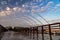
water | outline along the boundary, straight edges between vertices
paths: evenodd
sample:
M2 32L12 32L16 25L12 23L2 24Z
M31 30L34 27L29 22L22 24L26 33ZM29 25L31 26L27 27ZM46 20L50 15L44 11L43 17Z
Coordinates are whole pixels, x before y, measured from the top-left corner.
M26 35L22 33L18 32L9 31L7 32L1 33L0 37L1 39L2 40L37 40L36 34L33 36L36 38L33 39L31 34L31 39L29 35ZM52 35L53 40L60 40L60 36ZM44 38L45 40L49 40L49 35L48 34L44 34ZM41 40L42 40L42 38L41 34L37 34L39 35L38 39Z

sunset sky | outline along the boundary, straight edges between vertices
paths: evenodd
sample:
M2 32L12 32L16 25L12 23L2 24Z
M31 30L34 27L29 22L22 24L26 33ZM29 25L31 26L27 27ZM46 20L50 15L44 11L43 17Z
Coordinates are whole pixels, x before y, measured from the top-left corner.
M45 18L49 23L60 22L60 0L0 0L0 24L2 24L3 26L21 26L21 27L28 27L28 26L37 26L37 25L44 25L44 24L47 24L47 22L44 21L39 15L41 15L43 18ZM42 21L40 22L40 21ZM42 22L42 23L41 23Z

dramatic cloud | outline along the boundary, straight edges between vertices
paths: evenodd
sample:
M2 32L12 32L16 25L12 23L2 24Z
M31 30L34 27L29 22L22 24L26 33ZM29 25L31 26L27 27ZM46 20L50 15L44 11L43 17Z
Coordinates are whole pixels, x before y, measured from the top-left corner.
M17 13L23 14L22 13L26 14L24 13L28 11L24 8L20 7L16 7L12 8L6 7L6 9L1 11L0 12L0 16L5 16Z
M6 9L7 10L4 10L0 11L0 16L6 16L11 14L11 10L8 6Z
M38 10L33 8L31 11L33 13L42 13L47 11L45 7L40 7L42 8L37 7L40 8Z
M5 16L10 15L12 11L9 9L5 10L0 12L0 16Z
M11 26L24 26L27 27L27 26L37 26L37 25L43 25L39 21L42 21L42 23L44 22L46 24L46 22L44 22L44 20L42 20L41 18L37 17L37 15L34 15L35 12L36 14L41 14L43 17L46 17L48 21L48 19L50 20L50 18L53 18L54 15L54 13L57 15L57 13L58 13L59 16L59 12L58 12L60 8L59 7L60 7L59 1L56 2L55 0L52 0L52 1L51 0L18 0L16 1L16 0L2 0L0 1L0 24L3 24L5 27L7 24L8 26L11 25ZM26 17L24 17L26 15ZM33 15L33 17L31 15ZM36 17L35 19L34 17ZM47 14L45 15L45 14ZM47 15L47 17L46 16ZM52 16L50 17L50 16ZM54 11L55 11L55 12ZM56 11L57 11L57 12ZM49 16L48 15L49 15ZM58 18L59 18L59 17ZM52 19L51 19L52 20Z

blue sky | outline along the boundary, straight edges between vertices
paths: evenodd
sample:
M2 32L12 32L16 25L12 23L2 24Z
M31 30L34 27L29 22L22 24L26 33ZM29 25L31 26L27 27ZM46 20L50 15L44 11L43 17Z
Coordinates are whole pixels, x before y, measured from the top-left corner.
M54 22L58 22L56 21L59 20L60 20L60 0L0 0L0 24L4 25L5 26L21 26L23 27L27 26L25 27L29 26L33 26L48 24L38 15L40 15L44 18L50 23L54 23L51 21L54 20ZM60 21L58 21L59 23ZM41 22L40 23L40 21L41 21ZM41 23L42 21L42 24Z

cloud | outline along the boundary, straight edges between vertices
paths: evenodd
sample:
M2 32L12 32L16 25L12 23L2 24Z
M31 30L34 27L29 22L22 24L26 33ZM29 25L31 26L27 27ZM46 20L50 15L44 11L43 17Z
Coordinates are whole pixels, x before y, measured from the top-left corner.
M36 10L32 9L31 12L33 13L38 12Z
M11 9L8 7L6 7L6 10L4 10L0 11L0 16L6 16L11 14Z
M32 8L38 8L38 6L32 6Z
M37 5L33 5L32 8L31 12L34 13L43 13L51 9L53 4L55 3L53 1L49 1L45 6L41 6L41 7ZM41 3L42 5L44 4L42 3ZM32 2L32 4L33 4L33 3Z
M6 10L8 11L12 10L8 7L6 7Z
M11 11L1 11L0 14L0 16L6 16L11 14Z
M25 3L23 4L23 2L20 7L18 6L19 2L18 1L15 3L17 6L15 6L13 5L13 7L10 7L11 3L8 3L8 5L5 6L5 4L7 4L7 1L5 0L5 1L1 1L1 5L4 5L3 7L2 6L0 7L1 10L0 10L0 16L7 16L8 15L8 16L14 14L14 15L20 13L21 14L24 13L24 14L28 12L30 12L29 10L27 10L28 8L27 7L30 7L28 6L29 3ZM11 1L8 0L8 1L11 2L12 0ZM22 0L23 1L23 0ZM26 4L26 5L25 5ZM8 6L9 5L9 6ZM27 7L26 6L27 6Z
M19 26L19 27L29 27L29 26L37 26L40 23L36 20L34 18L28 16L27 17L22 17L22 18L13 18L11 19L12 18L2 19L0 20L0 24L2 24L3 26ZM29 17L28 19L27 17ZM35 23L34 21L36 21ZM29 18L31 18L29 19Z
M44 0L39 0L39 2L42 2Z
M45 7L41 7L40 12L42 13L47 11Z
M46 11L51 10L52 6L54 2L53 1L49 1L46 5L41 7L40 10L41 13L46 12Z
M24 8L22 7L17 7L9 8L11 7L6 7L5 10L0 11L0 16L5 16L13 14L23 13L26 14L24 13L28 11Z
M0 11L0 16L6 16L5 12L3 10L1 13Z
M19 12L23 13L27 12L25 8L21 7L14 7L12 10L15 12Z
M42 13L47 11L45 7L41 7L41 8L38 9L40 10L37 10L33 8L32 8L31 12L34 13Z
M58 7L60 7L60 4L55 5Z
M7 4L7 1L2 1L1 4L3 5Z
M49 1L47 4L47 6L51 5L55 2L52 1Z
M47 5L44 5L44 3L42 1L44 0L33 0L33 1L37 1L37 3L32 3L32 2L27 3L25 2L25 3L22 3L22 1L21 2L16 2L16 3L14 2L13 5L12 5L12 3L8 4L9 5L8 7L5 6L5 4L7 4L7 2L6 1L1 2L2 5L4 5L3 7L4 9L1 10L0 12L0 17L1 17L0 19L0 23L4 24L4 25L12 25L12 26L17 26L18 24L19 26L31 26L31 25L34 26L34 25L36 26L36 25L40 25L41 23L38 22L38 20L36 20L35 18L31 17L28 14L29 18L25 18L24 20L23 18L20 18L23 17L23 15L27 15L25 13L31 12L31 13L43 13L46 12L50 7L54 3L51 1L50 2L49 1ZM36 5L38 2L42 2L40 5ZM2 18L2 17L8 16L6 17L6 19L5 18ZM14 7L10 7L11 5ZM29 20L30 22L26 21ZM44 6L42 6L43 4ZM17 17L19 17L18 19ZM25 19L27 19L27 20L25 20ZM21 3L21 4L18 4ZM12 2L10 1L10 2ZM9 17L7 18L7 17ZM38 18L36 17L36 18ZM29 18L31 18L29 19ZM31 23L33 23L31 24ZM15 4L14 3L15 3ZM16 17L15 16L16 16ZM34 16L35 17L35 16ZM2 18L2 19L1 18ZM40 19L39 19L40 20ZM42 21L43 22L43 21ZM29 24L28 24L29 23Z
M47 4L46 6L45 4L45 8L48 10L49 9L51 9L51 8L54 3L53 1L49 1Z
M33 0L33 2L42 2L42 0Z
M57 4L52 10L55 12L57 12L58 8L59 6L60 8L60 4Z

